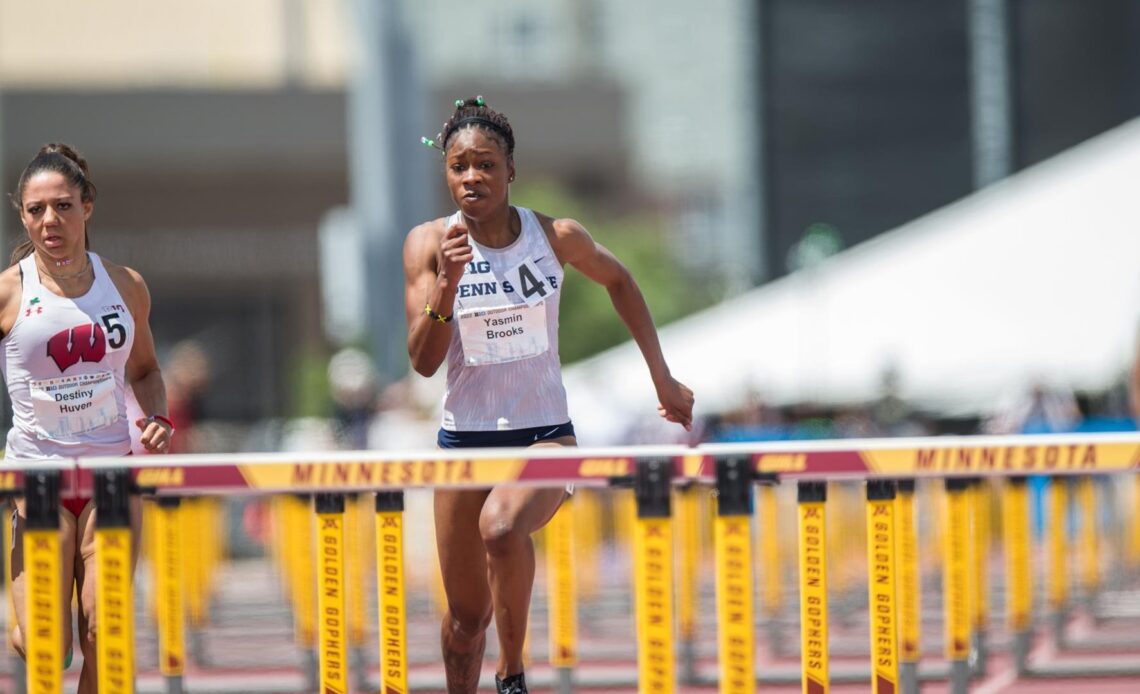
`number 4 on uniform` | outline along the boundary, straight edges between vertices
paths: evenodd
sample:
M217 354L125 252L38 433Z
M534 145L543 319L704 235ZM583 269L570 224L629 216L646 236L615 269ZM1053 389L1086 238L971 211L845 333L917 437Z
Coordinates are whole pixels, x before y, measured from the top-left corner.
M542 272L533 260L528 258L506 272L507 278L516 288L518 292L526 303L530 306L534 306L543 301L551 291L543 277Z

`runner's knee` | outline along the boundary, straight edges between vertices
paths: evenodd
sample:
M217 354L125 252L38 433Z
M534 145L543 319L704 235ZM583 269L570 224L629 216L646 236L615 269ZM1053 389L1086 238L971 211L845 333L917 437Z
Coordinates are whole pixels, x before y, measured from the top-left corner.
M9 635L9 640L13 649L21 658L26 660L26 653L24 640L22 632L19 626L15 625L12 629Z
M528 539L528 533L520 529L516 519L501 506L493 507L489 504L481 514L479 524L481 537L485 546L487 553L492 556L502 556L508 554L519 547Z
M469 609L453 604L449 604L447 617L450 630L453 636L466 640L473 639L484 633L490 624L494 613L490 605L481 610Z
M92 659L96 656L97 635L97 631L92 623L87 629L81 632L80 637L80 649L86 659Z
M15 625L9 633L9 642L12 648L22 660L26 660L26 643L22 631L18 625ZM72 646L72 637L69 629L63 635L63 651L66 653Z

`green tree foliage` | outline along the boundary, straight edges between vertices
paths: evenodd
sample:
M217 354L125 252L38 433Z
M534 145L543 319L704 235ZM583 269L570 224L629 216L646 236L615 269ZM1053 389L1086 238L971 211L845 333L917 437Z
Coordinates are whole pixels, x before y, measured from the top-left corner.
M296 357L289 371L291 378L291 391L286 414L291 417L328 417L332 411L332 403L327 373L329 355L322 350L308 349Z
M569 217L580 221L596 240L611 251L629 268L642 291L656 324L660 326L713 303L715 287L694 277L683 268L674 255L666 226L651 214L641 213L616 217L590 209L588 205L552 184L532 183L525 185L516 185L512 191L512 202L554 217ZM560 348L562 363L569 364L631 339L629 333L617 315L604 288L588 280L567 265L561 300L560 325Z

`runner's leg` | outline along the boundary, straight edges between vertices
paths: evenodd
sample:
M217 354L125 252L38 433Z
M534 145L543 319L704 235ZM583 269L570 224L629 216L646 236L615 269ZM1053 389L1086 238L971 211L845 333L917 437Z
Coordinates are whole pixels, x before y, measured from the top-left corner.
M12 596L16 622L10 634L12 646L22 658L26 659L26 643L23 636L26 622L26 591L24 565L23 540L26 523L24 500L19 498L16 502L17 513L13 527L13 541L10 562L10 573ZM61 631L63 638L61 657L72 647L72 615L71 606L74 583L74 565L72 559L75 554L77 520L68 510L60 509L61 578L62 602L63 609Z
M95 555L95 532L97 515L94 503L89 503L81 513L78 520L79 552L74 555L76 587L80 597L80 609L78 617L78 632L80 645L84 658L76 694L98 694L96 637L98 630L96 619L95 580L97 568L97 559ZM130 503L131 545L132 550L131 565L132 578L138 555L141 530L141 498L132 495Z
M485 632L493 614L490 590L484 578L487 574L486 555L479 533L480 513L488 496L488 490L437 490L434 495L435 531L441 570L448 607L441 624L441 643L448 689L451 694L473 693L477 690L486 641Z
M488 582L490 586L500 650L497 674L503 678L523 672L522 653L525 641L535 569L534 547L531 534L543 527L556 512L566 495L565 489L502 486L492 489L479 515L479 531L486 549ZM574 446L574 438L569 436L536 444L532 447Z

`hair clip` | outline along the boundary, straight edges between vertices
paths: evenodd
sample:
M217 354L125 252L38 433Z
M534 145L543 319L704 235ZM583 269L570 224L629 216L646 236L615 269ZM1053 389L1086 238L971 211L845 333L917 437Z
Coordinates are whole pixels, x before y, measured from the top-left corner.
M442 147L438 146L435 141L426 137L421 137L421 143L430 148L433 148L442 151Z

